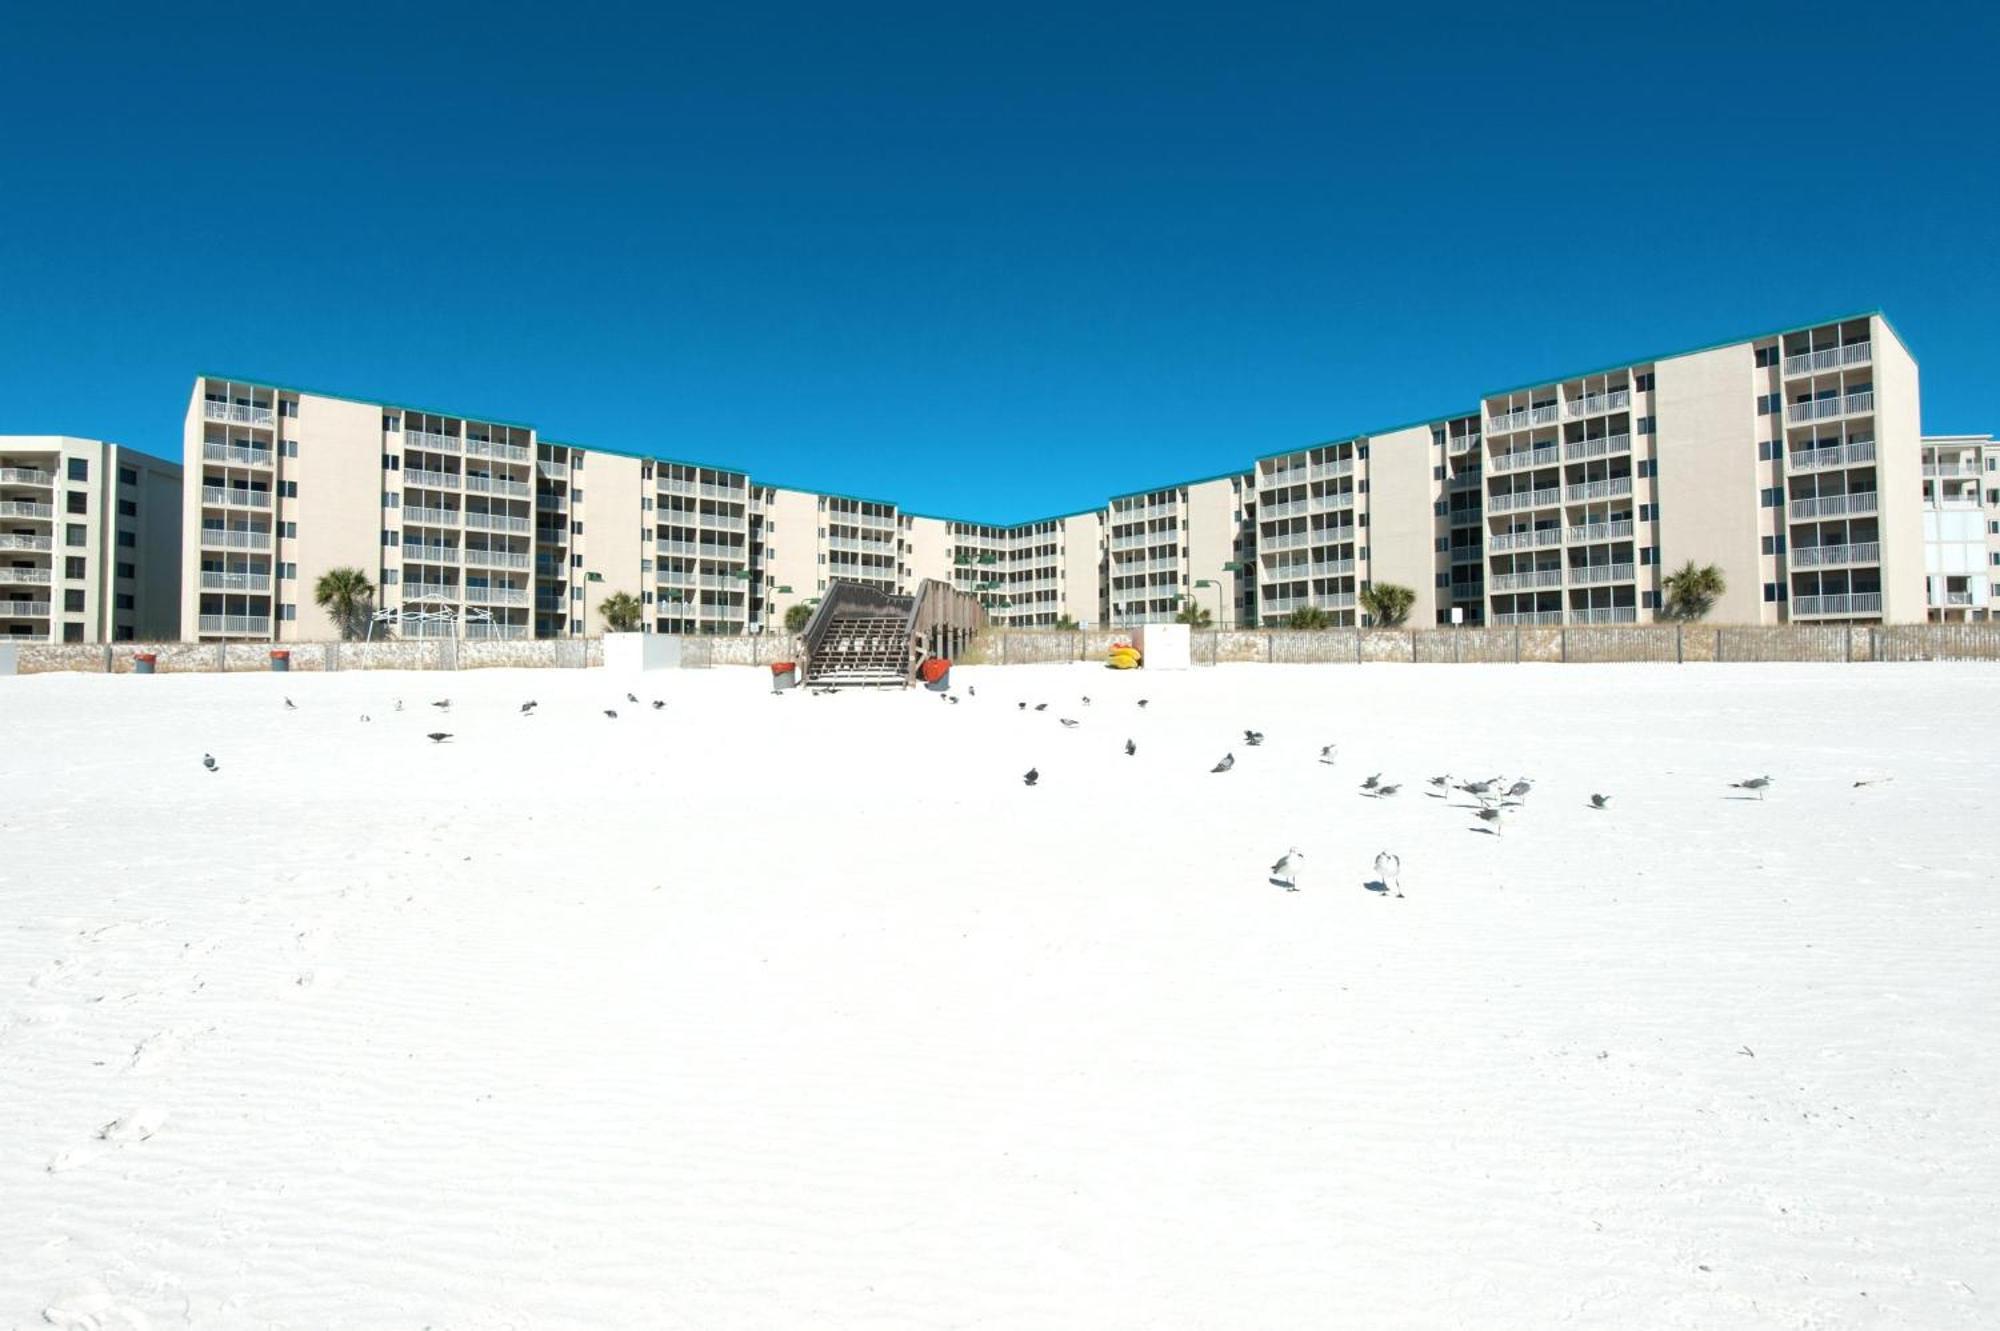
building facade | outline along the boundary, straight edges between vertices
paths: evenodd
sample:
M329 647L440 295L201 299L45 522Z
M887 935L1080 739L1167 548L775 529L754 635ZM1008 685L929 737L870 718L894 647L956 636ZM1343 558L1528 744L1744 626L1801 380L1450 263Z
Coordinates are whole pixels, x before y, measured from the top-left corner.
M1407 586L1413 624L1610 624L1651 622L1662 613L1670 571L1688 561L1721 569L1728 589L1709 617L1726 623L1917 622L1940 610L1984 610L1991 576L1941 546L1974 544L1945 513L1983 495L1935 468L1988 465L1987 444L1921 440L1918 367L1880 313L1868 313L1490 392L1447 415L1265 456L1243 469L1113 497L1103 509L1002 526L904 512L895 502L778 485L736 469L547 441L530 426L205 376L197 380L186 421L186 461L202 482L186 488L182 629L186 637L316 638L333 632L309 592L326 569L347 564L367 571L402 632L518 637L597 633L604 599L621 591L640 599L649 632L761 632L841 578L904 593L929 576L978 595L1001 625L1143 625L1194 611L1227 625L1276 624L1309 609L1335 624L1367 623L1370 586Z
M1934 621L1987 621L1996 618L1995 582L2000 579L2000 444L1990 434L1925 437L1922 443L1922 488L1928 618Z
M56 642L101 642L173 639L179 630L179 570L181 558L182 467L117 444L65 436L0 436L0 637Z

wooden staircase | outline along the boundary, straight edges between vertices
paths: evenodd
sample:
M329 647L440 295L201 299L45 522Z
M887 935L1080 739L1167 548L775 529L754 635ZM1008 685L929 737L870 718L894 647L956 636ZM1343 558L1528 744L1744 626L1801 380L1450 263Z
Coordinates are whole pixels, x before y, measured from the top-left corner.
M949 656L960 649L986 621L976 599L935 580L923 579L915 595L897 595L865 584L835 578L800 637L806 685L822 687L908 686L914 681L919 664L928 656Z
M833 614L807 664L806 683L824 686L904 686L914 666L908 628L908 611L849 611Z

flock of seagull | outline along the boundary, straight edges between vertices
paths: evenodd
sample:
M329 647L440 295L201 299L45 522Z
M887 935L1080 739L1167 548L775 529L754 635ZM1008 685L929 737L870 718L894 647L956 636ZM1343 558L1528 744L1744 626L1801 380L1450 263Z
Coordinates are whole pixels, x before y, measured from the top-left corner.
M1510 782L1503 776L1461 781L1446 773L1427 779L1433 798L1447 799L1453 790L1472 796L1476 804L1471 814L1490 835L1500 836L1513 813L1523 808L1534 787L1532 779L1522 776ZM1401 857L1385 849L1374 859L1375 880L1367 885L1381 895L1403 898ZM1270 883L1296 893L1306 853L1292 846L1269 867ZM1394 798L1403 788L1402 782L1384 782L1380 771L1369 775L1360 783L1359 794L1372 799ZM1775 779L1767 774L1729 783L1731 789L1746 791L1762 801ZM1233 749L1227 752L1209 769L1211 774L1227 774L1237 765ZM1338 764L1338 744L1328 743L1319 750L1318 762L1330 766ZM1588 796L1588 808L1607 812L1613 796L1594 792ZM1244 747L1262 747L1266 737L1261 730L1245 729L1242 740ZM1021 777L1025 786L1037 787L1042 774L1033 766ZM1071 717L1058 717L1061 726L1072 730L1081 723ZM1123 748L1127 757L1136 755L1136 743L1128 737ZM1031 704L1034 712L1047 711L1048 702ZM1031 710L1028 701L1017 701L1017 710ZM1082 706L1092 705L1090 696L1081 696ZM1150 700L1141 698L1136 705L1144 709ZM947 695L947 701L957 703L957 697ZM1856 787L1874 782L1856 781Z

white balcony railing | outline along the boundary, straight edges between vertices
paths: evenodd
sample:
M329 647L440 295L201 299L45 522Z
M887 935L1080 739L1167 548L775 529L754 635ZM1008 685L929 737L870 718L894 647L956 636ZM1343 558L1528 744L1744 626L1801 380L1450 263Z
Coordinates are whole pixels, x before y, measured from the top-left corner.
M1561 544L1563 533L1561 527L1549 527L1541 529L1504 534L1492 537L1487 548L1494 553L1518 549L1546 547Z
M1870 440L1835 446L1797 450L1787 455L1786 465L1788 470L1794 472L1824 469L1870 463L1876 460L1876 445ZM1931 474L1926 467L1925 475Z
M270 428L275 422L274 410L268 406L245 405L211 401L204 401L204 415L206 419Z
M1569 613L1569 622L1573 624L1628 624L1637 622L1636 606L1573 609Z
M467 528L516 533L529 533L532 529L532 522L527 518L498 514L469 511L464 514L464 524Z
M1528 468L1555 464L1560 460L1561 451L1554 443L1531 449L1493 455L1486 462L1487 468L1496 473L1504 473Z
M49 601L33 601L22 599L0 599L0 619L15 618L46 618L50 616L51 605Z
M1352 475L1355 469L1355 458L1345 458L1314 464L1309 468L1310 479L1333 479Z
M231 635L268 635L270 628L270 616L235 615L223 614L217 615L203 614L198 617L200 633Z
M1478 434L1467 434L1450 436L1447 442L1448 452L1453 455L1461 454L1478 448L1482 442L1482 436Z
M465 564L482 566L525 569L530 567L532 561L529 553L467 546L462 551Z
M1258 516L1262 519L1277 519L1305 515L1309 510L1310 505L1306 499L1301 498L1282 502L1259 505Z
M465 590L465 600L471 604L525 605L529 603L530 593L524 588L485 586L470 583Z
M459 562L459 547L440 544L407 544L402 545L402 554L405 562L415 561L419 562L455 564Z
M529 499L534 493L532 486L525 482L502 477L468 474L463 479L464 489L469 492L495 494Z
M16 567L0 566L0 585L46 585L51 584L53 576L51 569L38 567Z
M1528 428L1530 424L1530 413L1526 408L1497 416L1490 417L1485 431L1489 438L1495 434Z
M458 436L407 428L404 432L404 443L407 448L441 452L460 452L460 441Z
M1563 611L1558 610L1550 611L1500 612L1491 616L1491 621L1496 624L1511 625L1561 625L1564 621Z
M1970 590L1956 591L1947 590L1942 595L1942 604L1946 606L1969 606L1974 604L1974 595Z
M1788 558L1794 568L1834 565L1880 563L1880 544L1876 542L1854 543L1791 547Z
M52 537L19 533L0 533L0 550L26 550L49 551L52 547Z
M1488 580L1489 587L1496 592L1557 587L1562 586L1564 575L1561 567L1493 575Z
M1869 391L1792 403L1787 408L1787 421L1794 424L1815 421L1839 416L1871 412L1874 408L1873 393Z
M1849 366L1869 363L1872 356L1872 343L1865 340L1839 347L1817 350L1784 358L1782 365L1782 374L1787 377L1835 370Z
M410 506L401 509L403 525L434 525L457 526L460 514L458 510L445 508L432 508L417 506Z
M1983 474L1978 461L1961 461L1924 463L1922 467L1922 476L1934 478L1975 478Z
M1793 596L1789 603L1792 616L1851 615L1880 614L1882 607L1882 598L1879 592L1867 593L1855 593Z
M267 550L271 548L272 533L263 530L225 529L202 527L200 534L200 544L211 547Z
M401 586L401 600L406 603L422 601L440 601L454 603L458 601L458 587L453 583L407 582Z
M55 480L54 472L39 469L14 467L0 467L0 484L31 486L46 488L52 487Z
M1629 563L1573 565L1568 569L1570 585L1597 585L1607 583L1633 581L1635 565Z
M270 508L272 500L271 492L267 490L256 490L240 487L221 487L203 485L202 490L202 502L209 505L261 508Z
M1628 476L1587 482L1566 487L1565 497L1568 502L1579 502L1595 499L1628 496L1632 493L1632 479Z
M1557 504L1562 499L1562 491L1556 487L1530 491L1519 491L1509 494L1489 495L1488 511L1497 513L1529 509Z
M527 463L533 460L530 449L525 446L489 440L466 439L463 451L470 456L485 457L514 462ZM554 467L566 473L562 464L546 463L543 467Z
M209 441L203 444L203 460L250 466L268 467L274 464L274 454L271 449L249 447Z
M460 488L460 476L456 473L452 473L413 468L405 468L403 472L404 484L410 487L456 490Z
M22 501L0 501L0 517L11 517L49 519L55 515L53 505Z
M1800 499L1790 502L1790 516L1794 519L1804 519L1871 514L1877 511L1878 492L1873 491L1857 492Z
M200 575L200 586L202 590L212 591L268 593L272 584L269 573L252 573L203 571Z
M1634 534L1634 525L1630 520L1604 523L1593 523L1568 527L1566 538L1573 543L1592 543L1632 538Z
M1581 398L1568 400L1565 405L1566 415L1575 418L1623 409L1630 405L1630 392L1624 388L1605 393L1588 395Z
M1562 450L1565 460L1573 461L1630 452L1632 435L1626 433L1611 435L1572 441L1565 444Z

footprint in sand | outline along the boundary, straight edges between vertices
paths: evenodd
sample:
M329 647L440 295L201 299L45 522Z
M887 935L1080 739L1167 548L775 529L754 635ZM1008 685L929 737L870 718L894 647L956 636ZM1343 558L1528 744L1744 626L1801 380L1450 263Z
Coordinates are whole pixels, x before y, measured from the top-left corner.
M337 987L342 977L342 972L336 968L321 966L300 971L288 991L292 997L305 998Z
M127 1068L129 1072L147 1074L159 1071L173 1062L184 1048L184 1040L173 1030L164 1030L146 1037L135 1047Z
M151 1324L144 1314L121 1303L99 1282L90 1281L66 1290L43 1308L43 1321L65 1331L151 1331Z
M144 1105L106 1123L95 1132L95 1141L59 1152L45 1167L49 1173L67 1173L91 1164L113 1151L145 1141L156 1135L167 1119L167 1111L158 1105Z

